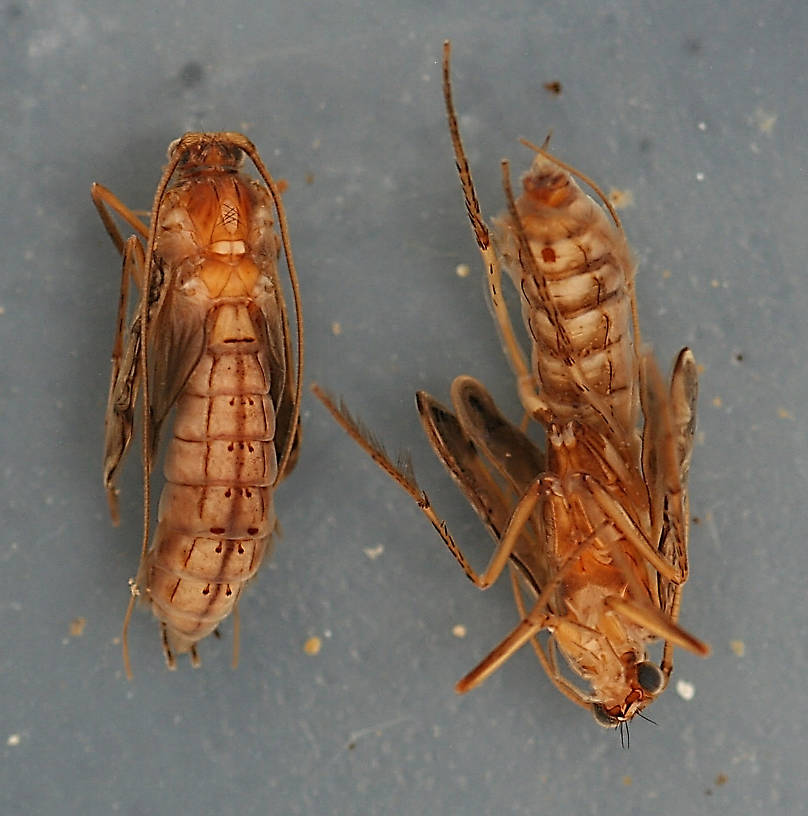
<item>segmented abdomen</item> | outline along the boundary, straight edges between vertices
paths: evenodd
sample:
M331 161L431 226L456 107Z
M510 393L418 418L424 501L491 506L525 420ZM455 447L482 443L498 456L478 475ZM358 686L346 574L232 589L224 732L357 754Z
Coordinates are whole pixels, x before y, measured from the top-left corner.
M276 521L271 487L276 480L275 408L269 395L270 373L258 350L258 335L244 301L215 305L208 320L209 332L207 347L178 399L172 438L168 445L164 468L166 483L160 500L157 529L145 565L146 588L155 616L165 624L169 648L179 654L213 631L233 609L245 582L255 574L265 556Z
M516 205L536 265L526 262L519 251L517 237L510 217L500 221L500 242L505 262L523 296L523 317L533 340L533 369L538 381L540 398L547 404L550 414L561 424L574 418L605 429L591 398L584 393L582 383L611 416L608 424L630 431L635 427L638 404L638 375L633 343L631 309L633 264L625 238L596 203L584 194L567 172L539 154L523 180L524 190ZM571 370L573 365L580 374L579 381Z

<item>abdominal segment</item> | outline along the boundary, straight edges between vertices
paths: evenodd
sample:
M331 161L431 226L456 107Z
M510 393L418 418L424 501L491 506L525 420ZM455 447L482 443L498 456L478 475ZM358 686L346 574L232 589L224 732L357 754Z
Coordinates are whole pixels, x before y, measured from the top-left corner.
M164 467L166 482L159 504L157 529L144 568L148 599L157 618L164 623L168 647L175 653L183 653L211 632L233 610L244 584L255 574L266 554L276 524L272 488L278 474L275 444L275 409L269 393L269 377L250 332L247 305L226 304L215 307L208 345L177 402L173 436L168 445ZM236 343L215 342L223 324L244 326Z

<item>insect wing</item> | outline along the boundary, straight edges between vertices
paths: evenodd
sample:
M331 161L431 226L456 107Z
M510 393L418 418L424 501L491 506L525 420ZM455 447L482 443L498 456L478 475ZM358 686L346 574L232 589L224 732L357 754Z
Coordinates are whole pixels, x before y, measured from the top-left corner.
M418 392L416 398L418 411L423 427L431 446L443 463L494 539L498 541L502 536L510 516L514 499L512 495L507 498L489 471L474 444L455 415L426 392Z
M150 436L152 458L157 449L161 427L205 349L207 333L205 323L205 312L172 285L171 276L167 275L165 285L167 289L154 319L149 328L149 347L148 356L151 427Z
M462 376L456 378L452 385L452 398L458 421L467 435L486 458L509 482L515 492L520 495L526 488L546 467L546 459L543 452L531 441L523 431L502 415L491 396L481 383L472 377Z
M284 306L278 294L273 294L265 299L260 305L250 304L249 314L257 335L260 348L259 355L270 373L270 395L276 410L276 427L274 443L279 464L293 428L289 427L295 412L296 385L293 374L291 344ZM300 440L300 422L297 418L296 437L291 453L283 472L278 474L278 482L290 473L296 463ZM278 282L275 275L275 292L278 293Z

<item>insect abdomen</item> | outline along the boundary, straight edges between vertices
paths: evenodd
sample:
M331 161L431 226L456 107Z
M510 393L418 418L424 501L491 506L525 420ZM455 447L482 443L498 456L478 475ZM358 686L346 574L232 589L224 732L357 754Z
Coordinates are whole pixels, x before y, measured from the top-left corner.
M256 573L266 553L275 523L272 488L278 472L275 445L275 409L269 393L270 373L257 352L257 337L246 303L225 303L214 307L207 347L178 400L172 440L168 444L164 469L166 483L160 501L157 530L145 565L149 600L156 616L165 624L169 647L179 654L210 633L232 610L246 581Z
M514 232L509 219L504 221L503 255L523 294L524 319L533 340L533 361L540 394L560 423L588 414L588 401L575 379L570 376L570 365L574 363L587 386L609 410L622 429L634 428L637 400L635 385L637 377L631 322L631 299L632 259L623 235L608 221L604 211L579 189L568 173L540 155L523 181L524 191L517 204L524 231L531 248L535 266L521 262Z

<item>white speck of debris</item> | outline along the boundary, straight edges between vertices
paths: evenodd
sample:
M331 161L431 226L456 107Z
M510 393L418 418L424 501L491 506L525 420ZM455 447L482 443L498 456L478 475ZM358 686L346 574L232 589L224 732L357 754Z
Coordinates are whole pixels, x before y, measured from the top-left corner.
M461 624L456 624L452 629L452 633L455 637L459 638L463 638L467 635L467 630L465 626Z
M706 123L702 121L698 123L698 129L703 132L706 131L707 127Z
M375 547L369 547L363 548L364 554L371 560L375 560L384 553L384 545L381 544Z
M462 278L466 278L470 273L470 266L467 264L458 264L456 267L456 273L458 277Z
M703 181L706 175L702 172L697 172L696 175L696 180L699 181Z
M761 108L757 108L752 115L751 120L757 126L759 131L767 136L771 135L775 124L778 118L776 114L766 111Z
M18 746L21 742L21 736L19 733L15 733L9 735L7 739L7 745L13 747Z
M676 684L676 692L684 700L688 701L692 700L695 694L695 688L693 684L684 680L678 680Z
M333 336L339 336L342 332L342 328L340 322L334 321L331 328Z

